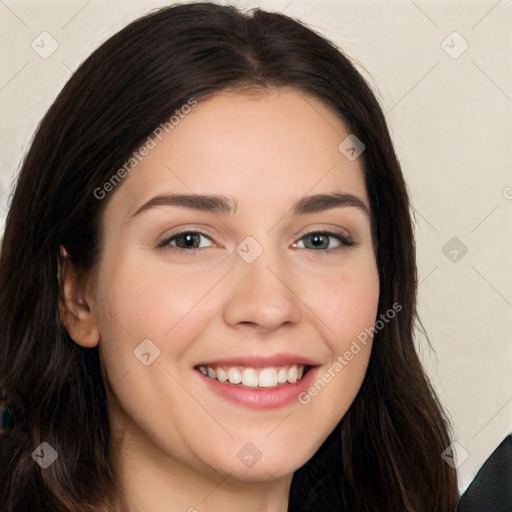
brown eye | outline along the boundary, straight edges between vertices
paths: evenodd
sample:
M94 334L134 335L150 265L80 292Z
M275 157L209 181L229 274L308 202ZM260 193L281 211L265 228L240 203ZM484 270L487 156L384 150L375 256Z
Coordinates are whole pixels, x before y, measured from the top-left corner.
M158 248L167 248L174 251L197 253L202 252L203 248L198 247L201 242L201 237L210 240L210 237L198 231L182 231L184 232L177 233L167 237L158 244Z

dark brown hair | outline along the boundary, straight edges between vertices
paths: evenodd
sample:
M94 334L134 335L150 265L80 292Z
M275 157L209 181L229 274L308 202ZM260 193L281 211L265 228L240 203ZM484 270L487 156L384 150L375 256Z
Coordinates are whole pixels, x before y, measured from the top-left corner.
M96 263L101 245L101 217L109 198L99 201L92 191L102 186L154 130L192 97L199 101L222 90L292 88L324 101L366 146L363 154L366 185L372 213L372 226L380 283L378 318L396 303L403 307L399 314L376 333L366 376L359 392L348 412L311 460L294 473L288 511L454 512L458 497L456 471L443 461L441 453L450 443L446 418L420 363L413 341L414 328L420 326L416 310L417 277L414 240L407 190L381 108L366 82L340 50L304 25L283 15L256 9L246 15L232 7L198 3L168 7L136 20L100 46L74 73L41 122L21 168L7 221L0 263L0 399L4 400L4 415L11 417L11 433L0 441L9 455L8 465L1 469L0 505L2 512L27 511L88 512L107 506L116 488L108 456L110 435L106 406L106 394L97 349L84 349L71 340L58 313L58 256L61 245L85 271ZM31 452L45 440L60 454L48 469L43 469L31 459Z

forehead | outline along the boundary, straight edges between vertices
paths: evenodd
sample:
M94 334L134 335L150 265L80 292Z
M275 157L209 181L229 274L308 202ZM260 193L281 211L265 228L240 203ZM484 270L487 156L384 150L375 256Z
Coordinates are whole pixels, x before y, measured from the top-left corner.
M155 145L133 169L115 193L112 203L123 202L132 212L140 203L149 199L152 194L173 192L194 193L219 193L237 198L242 211L245 203L255 203L264 199L271 203L274 198L281 204L286 200L314 193L331 192L352 193L368 203L364 182L362 157L351 162L338 147L351 133L334 111L316 98L293 89L280 89L264 93L225 91L200 101L179 118L168 133L164 132L159 139L153 136Z

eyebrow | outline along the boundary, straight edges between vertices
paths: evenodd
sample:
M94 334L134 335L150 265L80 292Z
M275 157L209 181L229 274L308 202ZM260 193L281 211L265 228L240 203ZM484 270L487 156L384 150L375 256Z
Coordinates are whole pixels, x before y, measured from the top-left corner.
M143 212L159 206L179 206L202 211L225 215L229 214L233 215L237 212L238 203L236 199L224 195L210 194L166 194L154 197L142 205L135 213L131 215L130 219ZM361 210L369 216L370 212L368 207L361 199L354 195L346 193L331 193L327 194L318 194L307 196L300 198L293 203L291 207L292 215L300 215L318 212L338 207L355 207Z

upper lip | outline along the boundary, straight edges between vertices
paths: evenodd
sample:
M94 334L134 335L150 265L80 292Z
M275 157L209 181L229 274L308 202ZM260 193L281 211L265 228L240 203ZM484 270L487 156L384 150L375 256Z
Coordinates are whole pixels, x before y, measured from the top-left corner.
M200 363L195 366L211 366L209 367L225 366L229 367L236 366L252 367L257 368L289 366L295 364L307 366L317 366L320 364L312 359L301 355L280 353L282 354L266 355L252 355L238 356L226 358L221 358Z

